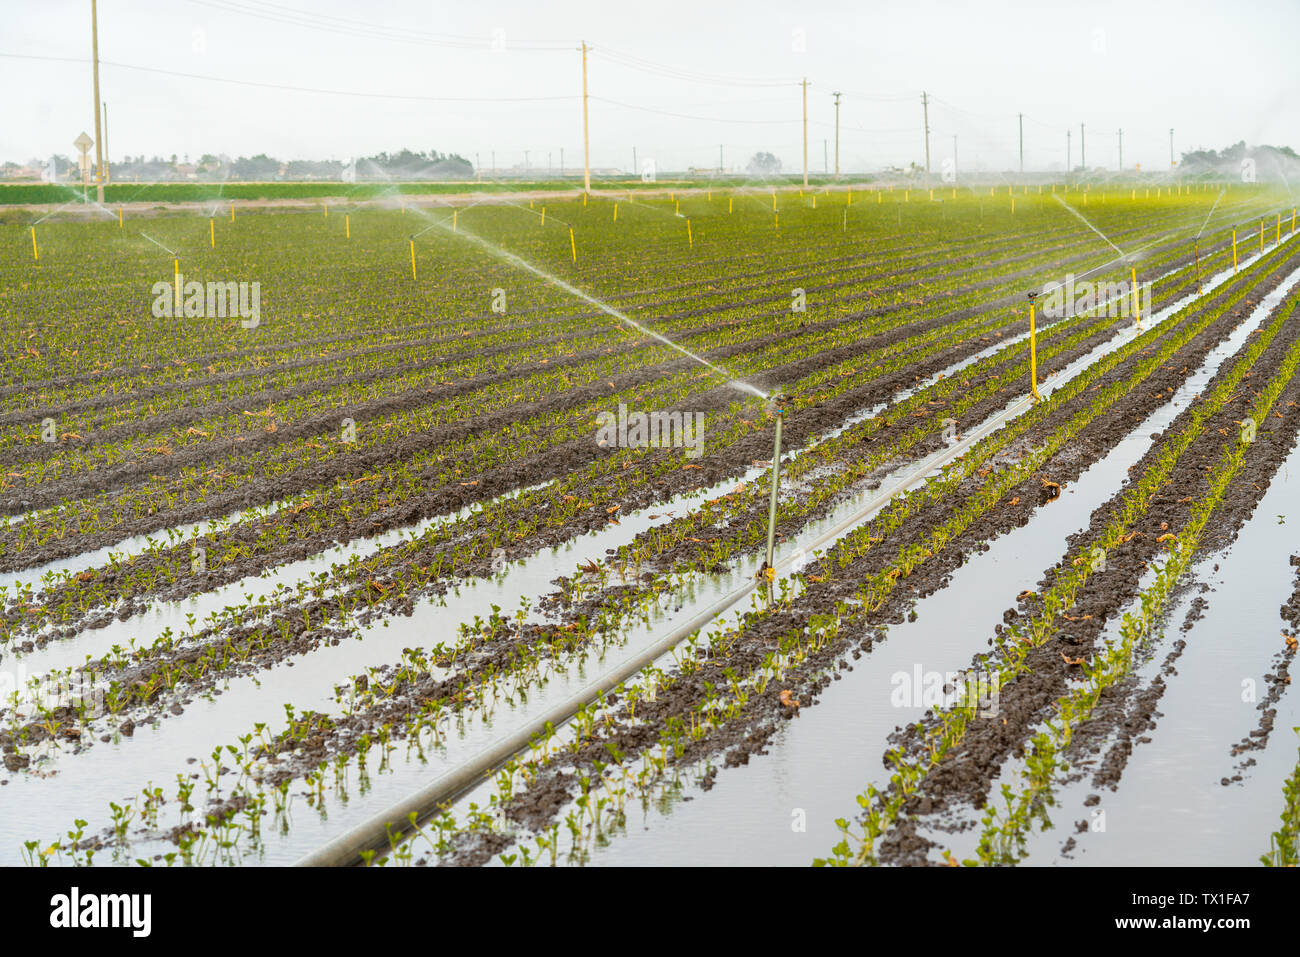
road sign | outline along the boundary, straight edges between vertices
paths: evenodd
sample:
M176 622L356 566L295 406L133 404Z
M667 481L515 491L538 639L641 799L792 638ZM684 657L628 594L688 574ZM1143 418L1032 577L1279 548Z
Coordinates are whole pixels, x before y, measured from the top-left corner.
M91 165L88 154L88 150L94 145L94 142L84 131L74 140L73 145L77 147L81 154L79 158L79 165L82 175L83 183L88 183L90 173Z

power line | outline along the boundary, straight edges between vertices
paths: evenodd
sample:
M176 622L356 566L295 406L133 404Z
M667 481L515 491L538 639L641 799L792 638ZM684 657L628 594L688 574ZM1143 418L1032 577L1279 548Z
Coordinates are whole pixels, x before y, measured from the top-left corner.
M735 77L721 74L712 74L655 62L646 58L607 47L592 47L593 54L630 68L650 73L707 84L755 87L797 86L800 81L795 79Z
M913 102L917 93L922 92L918 90L914 92L903 95L883 95L869 94L864 92L845 89L841 91L845 97L846 96L869 101L888 102Z
M453 102L527 102L575 100L581 98L578 94L547 96L519 97L470 97L383 93L308 87L191 73L137 65L101 59L99 64L121 69L214 82L286 91L369 98L418 101ZM0 52L0 57L57 62L88 63L87 58L46 56Z
M785 125L799 123L799 119L781 120L746 120L730 118L722 118L685 114L632 104L603 97L591 95L592 100L630 109L678 118L710 122L746 125Z
M189 2L268 21L354 37L361 37L427 45L474 49L492 48L495 41L489 37L437 33L406 28L390 28L360 20L298 10L256 0L189 0ZM524 42L508 44L513 49L558 51L568 49L568 45Z

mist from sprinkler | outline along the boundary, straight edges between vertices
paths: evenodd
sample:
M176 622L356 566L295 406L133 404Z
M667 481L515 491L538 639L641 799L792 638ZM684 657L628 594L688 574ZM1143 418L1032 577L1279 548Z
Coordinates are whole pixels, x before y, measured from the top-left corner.
M1082 222L1086 225L1122 257L1126 257L1126 254L1116 245L1090 221L1071 205L1064 201L1061 196L1057 194L1053 194L1053 198Z
M72 193L74 198L27 225L32 226L39 225L44 221L60 212L64 209L75 204L88 205L95 207L111 218L116 218L116 214L95 200L91 200L88 195L84 196L67 186L57 183L53 185Z
M166 251L171 257L175 258L179 255L173 250L151 236L141 230L140 235Z
M1198 240L1203 233L1220 201L1227 191L1221 189L1219 193L1204 220L1200 229L1196 235L1195 239Z
M647 336L656 340L698 363L727 378L727 386L766 400L770 398L769 394L746 382L735 377L726 369L700 356L663 335L635 321L614 307L529 261L463 228L454 230L444 221L434 220L429 227L417 234L411 235L411 239L435 227L440 227L454 236L477 245L491 255L523 270L564 291ZM416 214L428 218L432 218L430 214L415 207Z

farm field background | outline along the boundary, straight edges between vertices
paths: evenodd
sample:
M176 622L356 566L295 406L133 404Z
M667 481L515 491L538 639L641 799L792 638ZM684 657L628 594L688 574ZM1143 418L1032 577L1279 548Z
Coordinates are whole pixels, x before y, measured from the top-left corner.
M824 863L828 864L1295 863L1300 822L1299 711L1289 687L1300 624L1300 374L1300 256L1291 194L1264 186L1067 187L1040 186L737 188L486 199L454 207L385 190L293 211L214 200L209 214L122 215L111 202L90 222L52 214L0 224L4 371L0 387L0 862L38 864L292 863L314 855L380 864ZM210 316L207 282L258 284L256 308ZM442 792L367 845L353 838L432 781ZM783 429L773 574L764 568L776 410ZM637 438L636 413L664 415L667 448ZM1101 298L1049 304L1068 274Z

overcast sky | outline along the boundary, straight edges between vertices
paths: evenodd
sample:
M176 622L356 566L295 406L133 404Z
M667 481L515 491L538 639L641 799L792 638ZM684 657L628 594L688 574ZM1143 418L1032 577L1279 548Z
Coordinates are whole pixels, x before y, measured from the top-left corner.
M460 153L484 168L528 162L534 167L582 164L581 39L588 43L592 166L632 168L633 152L665 169L718 165L741 166L755 150L771 150L791 172L801 167L801 77L808 77L808 167L816 173L834 148L833 91L841 91L841 166L852 171L924 161L921 90L929 92L932 161L937 171L957 143L959 168L1008 169L1017 164L1017 113L1023 112L1026 169L1063 168L1070 129L1073 163L1079 163L1079 123L1086 123L1087 164L1115 168L1121 127L1125 167L1168 168L1170 127L1177 150L1242 141L1300 147L1300 70L1293 45L1300 33L1298 0L1147 2L852 2L834 3L538 2L448 3L414 0L99 0L101 99L108 104L110 155L270 154L281 159L339 159L404 148ZM1 160L75 154L74 137L93 130L89 0L0 0Z

